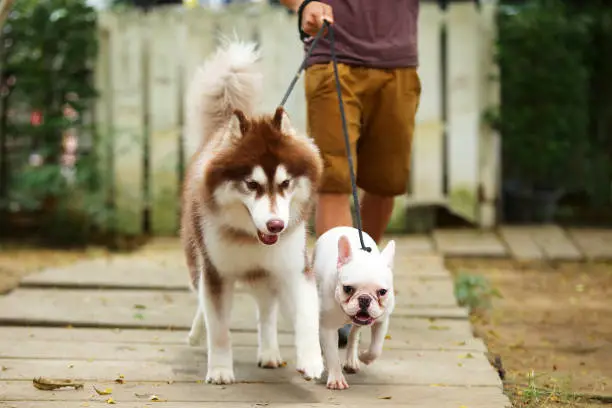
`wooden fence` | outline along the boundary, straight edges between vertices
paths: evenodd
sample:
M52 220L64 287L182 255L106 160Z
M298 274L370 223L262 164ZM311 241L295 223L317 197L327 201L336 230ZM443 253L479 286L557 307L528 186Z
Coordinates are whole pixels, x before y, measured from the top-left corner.
M257 41L262 52L266 91L262 111L273 112L303 57L303 50L296 33L296 17L279 8L257 4L230 8L216 12L203 9L170 8L154 10L146 14L134 11L119 14L103 13L100 19L100 52L96 71L97 85L101 95L95 115L102 142L100 149L108 176L105 188L116 209L116 230L135 235L146 231L158 235L176 234L178 227L180 185L184 164L195 147L182 143L181 132L184 120L183 93L195 69L217 46L220 35L233 35ZM494 33L494 2L484 2L480 8L471 2L451 3L444 12L434 3L422 2L419 22L420 74L423 91L417 118L409 195L398 199L399 206L431 204L445 205L453 212L478 225L488 227L495 223L499 160L499 137L483 122L483 111L497 102L497 83L489 79L495 72L492 49ZM303 85L301 79L286 106L295 124L305 130L305 106Z

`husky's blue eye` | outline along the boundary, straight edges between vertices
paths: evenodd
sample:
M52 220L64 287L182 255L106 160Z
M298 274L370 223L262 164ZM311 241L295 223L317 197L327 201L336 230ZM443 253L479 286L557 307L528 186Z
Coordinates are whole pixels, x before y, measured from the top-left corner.
M378 295L381 296L381 297L386 295L387 294L387 290L385 289L381 289L378 291Z
M343 290L345 294L349 295L353 293L354 289L352 286L345 285L344 287L343 285Z

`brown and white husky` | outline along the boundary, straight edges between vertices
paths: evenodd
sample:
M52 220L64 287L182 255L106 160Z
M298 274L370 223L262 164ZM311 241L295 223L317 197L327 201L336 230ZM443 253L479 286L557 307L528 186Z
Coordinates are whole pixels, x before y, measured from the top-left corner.
M279 304L294 326L298 371L307 379L320 378L323 370L319 334L319 303L315 279L308 267L306 249L306 221L310 214L323 166L318 150L312 140L294 130L286 113L280 107L271 115L255 115L262 88L262 76L257 68L258 56L253 43L229 42L218 50L195 74L186 99L186 138L200 144L188 167L183 187L181 233L193 289L198 292L199 305L189 336L189 344L198 345L206 330L208 352L208 369L206 379L207 383L224 384L235 382L230 331L230 315L235 284L242 281L250 289L257 303L258 363L260 367L275 368L283 365L277 338L277 312Z

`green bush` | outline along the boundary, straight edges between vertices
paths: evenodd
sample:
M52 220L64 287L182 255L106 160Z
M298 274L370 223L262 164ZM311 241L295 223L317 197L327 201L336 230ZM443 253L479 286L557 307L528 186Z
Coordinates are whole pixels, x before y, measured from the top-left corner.
M4 160L9 161L8 194L1 198L0 207L21 211L45 210L53 212L49 225L57 224L53 219L65 221L68 213L88 213L86 220L96 222L105 218L95 151L95 134L92 123L86 119L97 95L93 81L94 67L97 54L97 12L82 0L21 0L16 2L5 24L0 45L0 55L2 66L2 138L10 150ZM79 146L76 163L71 177L66 175L66 168L62 166L63 142L69 129L77 135ZM43 120L30 120L36 112ZM64 232L72 232L64 225Z
M586 62L590 33L590 20L583 15L571 15L562 1L554 0L537 0L521 6L518 12L502 8L498 19L499 29L497 56L500 65L502 101L498 119L503 141L504 177L519 182L528 188L561 188L569 189L582 185L584 173L580 166L588 148L589 108L589 91L590 71Z

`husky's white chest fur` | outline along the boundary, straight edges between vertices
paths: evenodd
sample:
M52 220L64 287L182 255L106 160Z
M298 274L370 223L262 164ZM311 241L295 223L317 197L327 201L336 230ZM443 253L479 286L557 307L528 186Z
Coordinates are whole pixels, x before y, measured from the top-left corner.
M242 279L254 270L266 272L274 279L286 277L290 270L297 270L304 271L305 265L304 252L306 244L306 229L303 222L292 230L282 235L277 244L270 246L265 246L257 242L249 243L242 243L227 237L217 228L210 226L204 230L204 238L210 259L221 275L236 279ZM302 254L301 258L295 254Z

